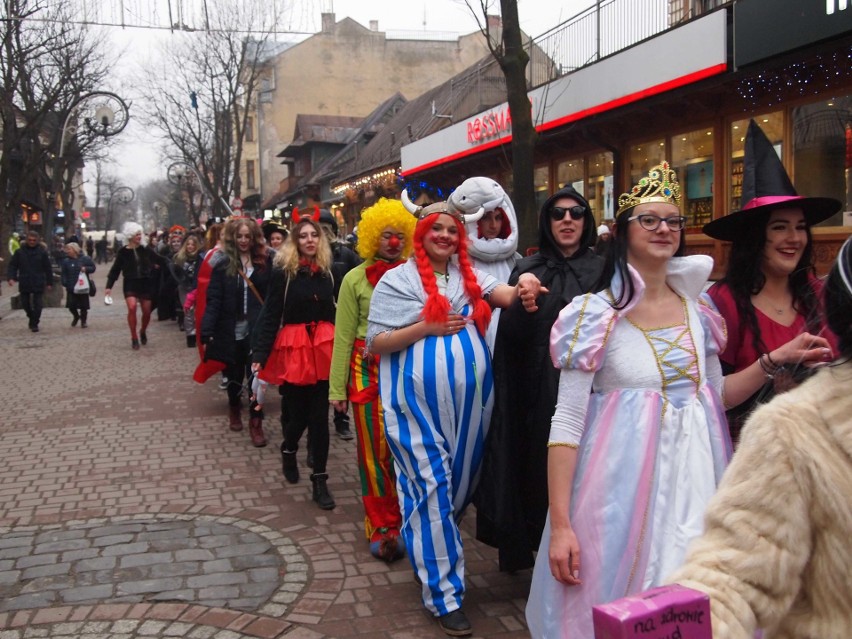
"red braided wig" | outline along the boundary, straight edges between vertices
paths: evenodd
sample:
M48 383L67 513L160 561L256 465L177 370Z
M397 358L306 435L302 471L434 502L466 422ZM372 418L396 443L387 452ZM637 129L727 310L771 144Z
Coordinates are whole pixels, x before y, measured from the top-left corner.
M422 316L426 322L445 322L450 310L449 301L438 289L436 276L423 246L423 237L431 229L433 217L442 213L435 213L419 220L415 229L413 241L415 258L419 272L427 297ZM453 216L458 232L458 245L457 254L465 291L473 308L472 317L479 333L484 336L491 319L491 307L482 297L482 292L467 253L467 240L463 224Z

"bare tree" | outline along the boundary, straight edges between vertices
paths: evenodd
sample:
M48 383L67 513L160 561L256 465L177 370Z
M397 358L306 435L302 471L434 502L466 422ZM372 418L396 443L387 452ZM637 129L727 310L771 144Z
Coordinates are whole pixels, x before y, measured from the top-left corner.
M146 118L149 125L159 131L166 145L168 155L188 164L197 172L202 188L209 197L213 216L224 216L225 202L241 194L240 169L245 132L261 76L265 47L274 29L274 22L269 16L279 15L272 3L255 0L237 3L220 0L206 2L208 27L204 32L175 34L173 43L165 49L162 62L158 68L147 70L142 80L152 98L145 106ZM191 197L190 210L194 222L198 221Z
M494 33L488 19L489 9L495 4L494 0L479 0L477 8L468 0L463 0L480 26L491 53L503 72L506 80L507 97L512 123L512 139L511 144L513 177L512 198L518 217L521 244L531 247L537 240L538 214L536 205L534 183L534 152L539 136L533 125L531 104L528 95L526 69L530 59L524 44L519 21L517 0L500 0L502 27L499 33Z
M0 146L0 236L6 236L20 213L22 202L48 212L54 211L53 200L71 202L75 175L85 162L104 142L94 134L76 136L66 144L65 154L59 155L63 125L72 105L83 95L101 86L107 78L111 62L104 52L105 39L71 20L73 4L70 0L4 0L0 23L0 73L2 80L0 91L0 125L3 131ZM42 229L46 235L52 234L54 219L47 215ZM55 192L54 177L58 176L58 199Z

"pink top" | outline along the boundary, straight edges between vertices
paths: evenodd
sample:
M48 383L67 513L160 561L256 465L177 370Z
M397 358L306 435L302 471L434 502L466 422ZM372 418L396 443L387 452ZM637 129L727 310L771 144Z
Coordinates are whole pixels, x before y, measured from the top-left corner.
M716 283L708 290L709 294L726 323L728 340L726 348L720 355L720 359L723 363L734 367L734 372L738 372L755 362L760 354L753 346L753 331L747 320L740 317L732 292L726 284ZM784 326L755 308L756 317L762 340L768 352L781 346L807 330L805 316L797 315L795 321L789 326ZM837 353L837 339L826 326L822 334L831 344L833 350ZM811 284L817 296L821 299L822 282L812 278Z

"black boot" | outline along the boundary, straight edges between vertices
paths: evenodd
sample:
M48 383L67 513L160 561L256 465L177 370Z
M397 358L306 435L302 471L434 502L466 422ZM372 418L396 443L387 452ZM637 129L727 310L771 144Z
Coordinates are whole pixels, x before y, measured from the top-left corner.
M195 334L191 334L193 335L187 335L186 338L186 344L188 348L195 348L197 345L197 339Z
M332 510L336 505L332 496L328 489L327 484L328 473L316 473L311 475L311 480L313 484L313 491L312 498L322 510Z
M281 446L282 463L282 467L285 478L289 483L294 484L299 481L299 473L296 456L296 451L289 451L285 449L284 442Z
M87 328L87 310L86 312L85 310L80 312L81 326L81 328Z
M79 322L80 318L77 312L76 311L72 311L72 317L73 317L71 325L72 327L76 327Z

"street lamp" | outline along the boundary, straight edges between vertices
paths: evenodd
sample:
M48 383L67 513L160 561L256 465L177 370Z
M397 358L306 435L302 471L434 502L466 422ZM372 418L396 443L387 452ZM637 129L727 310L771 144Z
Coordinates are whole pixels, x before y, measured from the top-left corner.
M67 141L69 137L77 137L82 124L86 133L93 137L101 136L110 137L119 133L126 127L129 119L128 107L122 99L114 93L101 91L94 91L81 96L71 104L61 130L59 151L54 160L54 168L51 185L52 191L49 195L46 208L49 213L47 221L48 228L53 228L53 211L62 209L61 184L63 172L62 160L64 156ZM66 225L70 216L65 217Z
M107 206L107 218L105 226L105 230L109 230L112 225L112 219L113 211L112 207L114 202L120 205L127 205L134 199L135 195L134 190L126 186L121 186L112 191L109 198Z

